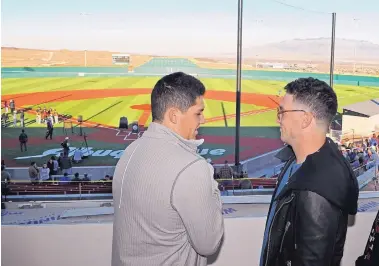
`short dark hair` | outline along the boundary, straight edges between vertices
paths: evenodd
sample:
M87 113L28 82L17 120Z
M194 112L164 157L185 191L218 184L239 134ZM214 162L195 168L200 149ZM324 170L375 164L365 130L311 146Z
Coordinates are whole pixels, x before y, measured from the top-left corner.
M300 78L286 85L285 88L286 92L294 96L294 100L309 107L311 111L314 115L317 120L322 121L329 127L331 123L337 112L338 104L336 95L334 91L326 82L310 77L308 78Z
M152 121L163 121L164 115L168 108L175 107L184 112L188 110L191 106L195 105L197 98L205 94L205 87L200 80L190 75L186 74L182 72L177 72L165 76L158 81L154 87L151 94L151 99Z

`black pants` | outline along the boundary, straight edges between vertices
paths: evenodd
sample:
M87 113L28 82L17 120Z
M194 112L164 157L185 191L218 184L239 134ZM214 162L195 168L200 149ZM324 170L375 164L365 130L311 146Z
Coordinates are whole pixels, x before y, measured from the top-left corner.
M24 147L26 152L27 150L26 142L20 142L21 153L22 151L23 153L23 149Z
M49 129L46 134L46 138L45 136L46 140L50 135L50 139L52 139L53 131L53 129Z

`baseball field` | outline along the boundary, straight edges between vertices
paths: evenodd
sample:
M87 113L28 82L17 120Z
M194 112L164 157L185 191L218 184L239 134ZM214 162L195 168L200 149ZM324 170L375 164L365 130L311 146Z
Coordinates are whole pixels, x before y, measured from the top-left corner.
M16 109L26 109L26 132L29 136L28 151L21 153L18 140L21 128L13 126L12 117L8 126L2 129L2 159L6 160L6 165L25 166L32 160L42 163L53 154L59 154L60 144L65 136L69 136L72 149L78 148L89 149L91 156L83 161L82 165L114 165L125 147L139 136L118 130L120 117L126 116L130 122L137 121L142 126L140 136L151 121L150 102L150 91L160 77L136 76L126 77L73 77L3 78L1 83L2 87L2 104L12 99L16 102ZM264 80L242 80L241 127L241 161L276 149L282 146L276 122L276 106L283 92L283 88L287 82ZM206 108L204 112L206 121L200 132L200 137L204 138L205 142L199 149L200 154L210 159L219 164L225 160L233 161L234 157L235 97L235 89L236 83L234 79L211 78L200 78L207 88L205 99ZM336 85L335 90L338 96L340 112L345 105L379 97L379 87L370 87L346 85ZM45 140L46 125L35 123L35 111L37 107L56 109L62 120L73 121L73 129L64 131L62 127L63 123L55 125L53 140ZM79 115L83 117L83 130L86 134L87 146L83 138L79 133L79 127L76 122Z

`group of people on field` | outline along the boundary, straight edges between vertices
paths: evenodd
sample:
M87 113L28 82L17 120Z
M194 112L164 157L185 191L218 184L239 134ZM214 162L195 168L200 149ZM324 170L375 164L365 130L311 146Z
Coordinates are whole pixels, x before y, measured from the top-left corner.
M13 127L17 127L19 121L21 129L25 127L25 110L21 109L17 110L15 102L12 98L9 102L6 100L3 101L3 108L4 110L1 115L2 124L3 128L13 124ZM56 109L43 107L43 108L38 106L36 110L36 118L35 120L37 124L48 124L48 120L53 124L59 124L59 115ZM9 115L11 115L12 121L9 121ZM11 122L11 124L8 123Z

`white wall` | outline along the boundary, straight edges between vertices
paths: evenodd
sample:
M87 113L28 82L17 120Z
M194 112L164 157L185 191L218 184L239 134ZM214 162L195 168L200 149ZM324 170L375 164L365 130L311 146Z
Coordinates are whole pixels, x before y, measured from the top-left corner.
M348 115L343 115L342 120L342 129L343 133L346 133L353 130L355 135L359 135L363 134L366 135L367 133L372 131L373 125L371 125L370 120L369 118L365 117L352 116Z
M2 226L1 241L2 266L48 266L52 265L59 266L81 266L85 265L98 266L110 266L111 256L112 224L92 224L58 225L20 226ZM249 266L258 265L264 228L265 218L233 218L225 219L225 238L219 253L208 259L209 265L216 266ZM354 225L348 229L345 251L342 266L353 266L356 258L362 254L368 237L369 232L376 214L375 212L358 213Z
M360 117L347 115L343 115L342 120L342 130L345 134L346 132L354 130L355 135L365 135L363 136L371 135L373 131L378 132L379 130L379 113L378 115L372 116L368 118L366 117Z
M379 114L377 115L373 116L372 115L369 119L371 125L373 125L373 127L372 131L379 132Z

